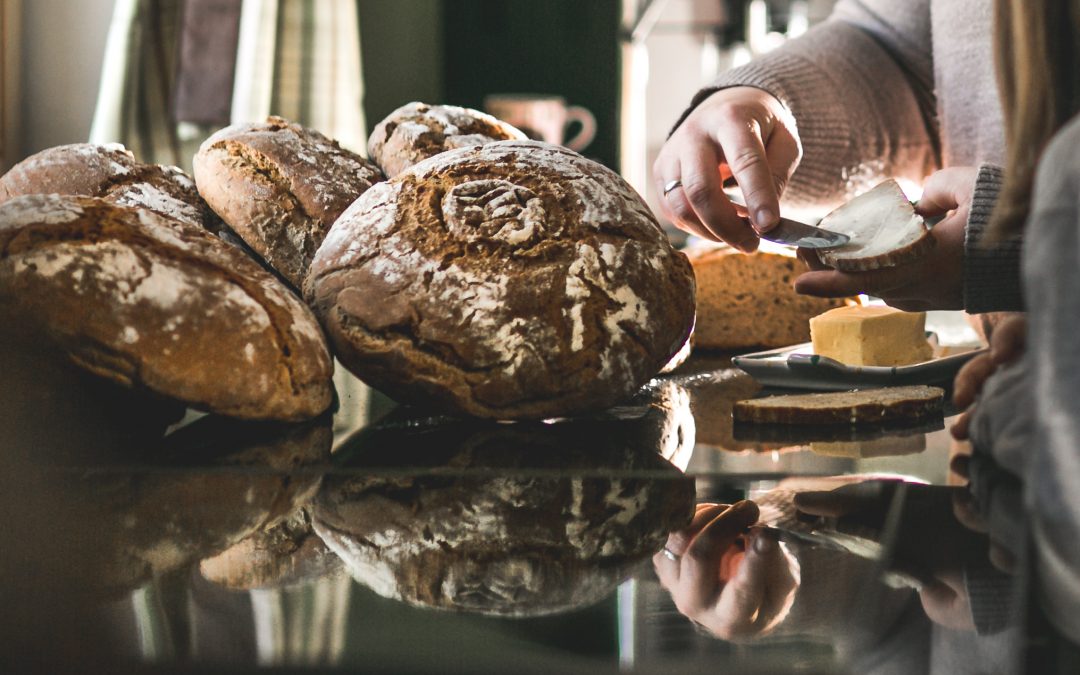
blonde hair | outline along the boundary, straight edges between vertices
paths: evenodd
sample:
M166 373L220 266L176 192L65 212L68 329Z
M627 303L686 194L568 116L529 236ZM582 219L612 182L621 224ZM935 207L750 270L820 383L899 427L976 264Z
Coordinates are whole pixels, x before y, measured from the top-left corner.
M1080 0L996 0L994 40L998 81L1003 112L1006 147L1006 166L1005 181L991 220L989 238L993 241L1021 232L1029 212L1037 163L1050 138L1080 110Z

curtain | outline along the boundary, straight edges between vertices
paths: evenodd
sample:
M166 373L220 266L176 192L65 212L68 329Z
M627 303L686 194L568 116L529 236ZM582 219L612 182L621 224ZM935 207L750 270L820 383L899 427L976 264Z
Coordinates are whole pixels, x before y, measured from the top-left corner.
M232 122L252 122L274 113L319 131L360 152L366 144L358 12L355 0L117 0L108 36L100 88L89 141L97 143L121 142L142 161L173 164L190 170L191 159L199 144L218 128Z

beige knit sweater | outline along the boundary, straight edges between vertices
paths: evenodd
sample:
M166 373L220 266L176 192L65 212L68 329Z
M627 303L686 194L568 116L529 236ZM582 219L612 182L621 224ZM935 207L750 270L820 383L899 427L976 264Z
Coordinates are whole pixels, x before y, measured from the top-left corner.
M737 85L754 86L773 94L793 111L805 154L783 198L786 205L832 207L884 177L903 177L919 183L934 169L955 166L981 166L973 208L968 222L965 259L965 307L972 312L1022 309L1018 241L989 250L978 245L1000 186L1004 142L992 51L992 3L988 0L839 0L831 17L801 37L743 67L725 73L716 83L696 95L689 110L718 89Z

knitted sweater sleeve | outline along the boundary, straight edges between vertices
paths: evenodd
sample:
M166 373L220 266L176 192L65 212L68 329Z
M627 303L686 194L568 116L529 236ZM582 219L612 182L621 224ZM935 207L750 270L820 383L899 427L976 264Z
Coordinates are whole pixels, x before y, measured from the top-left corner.
M794 113L804 155L784 195L785 204L798 207L832 207L887 175L919 182L939 163L933 92L933 69L931 56L929 0L898 3L887 0L840 0L830 18L804 35L742 67L726 72L711 86L698 92L679 123L702 101L720 89L736 86L751 86L770 92Z

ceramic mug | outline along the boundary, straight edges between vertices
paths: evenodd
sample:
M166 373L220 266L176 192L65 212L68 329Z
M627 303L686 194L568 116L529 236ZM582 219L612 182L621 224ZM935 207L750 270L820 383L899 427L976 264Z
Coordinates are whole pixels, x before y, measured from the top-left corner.
M496 94L484 98L484 108L486 112L518 128L531 138L557 145L562 145L574 151L581 151L591 143L595 136L597 125L594 115L588 110L580 106L568 106L563 97L526 94ZM567 127L574 123L581 125L579 131L570 138L566 137Z

